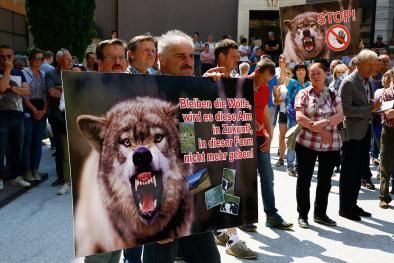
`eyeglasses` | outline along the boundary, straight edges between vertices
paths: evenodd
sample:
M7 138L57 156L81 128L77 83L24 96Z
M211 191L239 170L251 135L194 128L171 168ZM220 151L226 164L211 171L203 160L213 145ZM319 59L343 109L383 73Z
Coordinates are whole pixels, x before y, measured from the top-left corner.
M117 57L120 61L125 61L126 59L125 55L116 56L112 55L107 55L109 56L103 57L105 58L109 61L111 62L112 61L116 60Z
M1 54L0 57L4 59L7 57L7 58L11 58L14 56L11 54Z
M33 59L41 61L44 61L44 58L43 57L35 56L34 55Z

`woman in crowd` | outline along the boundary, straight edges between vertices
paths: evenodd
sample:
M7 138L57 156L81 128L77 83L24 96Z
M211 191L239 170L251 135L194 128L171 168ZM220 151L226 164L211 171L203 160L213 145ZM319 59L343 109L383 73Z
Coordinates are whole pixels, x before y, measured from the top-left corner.
M71 71L86 71L86 69L83 64L80 64L76 63L72 65Z
M200 54L200 58L202 62L201 76L202 75L204 75L209 69L213 68L214 54L211 50L210 52L210 47L208 43L205 43L204 48L205 50Z
M275 95L274 100L274 104L279 106L279 121L278 119L279 126L279 155L280 157L278 161L274 166L283 166L284 164L285 152L286 148L285 141L285 135L287 131L287 115L285 114L286 106L285 102L288 90L284 84L278 86L274 93ZM290 79L293 78L293 68L289 67L285 68L285 76ZM275 116L272 131L272 135L276 124L277 116L275 113Z
M348 70L347 66L344 64L340 64L336 66L333 72L333 80L329 85L330 88L333 88L336 80Z
M384 90L391 87L391 86L393 71L391 68L389 71L388 71L383 75L382 82L384 89L380 89L376 90L375 95L375 100L381 100L381 96ZM380 150L380 142L382 131L383 126L381 123L381 116L379 115L376 117L380 119L379 120L378 124L374 127L374 133L375 139ZM392 186L391 193L394 194L394 169L392 172ZM377 174L377 179L380 180L381 165L379 164Z
M325 66L321 63L317 62L310 65L309 72L311 79L311 86L300 91L296 96L295 105L297 122L303 127L297 137L296 149L296 153L298 157L299 169L296 191L297 203L297 210L299 214L298 223L300 227L308 228L308 213L310 209L310 189L311 181L317 157L319 158L319 165L317 175L317 182L316 195L314 209L314 221L320 223L332 226L336 225L336 222L330 219L326 214L329 193L331 188L331 178L336 161L340 152L341 144L342 144L337 125L344 120L341 97L334 90L335 98L332 102L327 86L325 88L325 81L327 74ZM317 110L312 117L309 117L313 112L321 96L324 96Z
M280 76L283 83L286 87L288 91L285 104L286 102L287 128L289 129L297 125L297 122L294 115L289 111L294 110L293 106L296 94L301 90L309 87L309 77L307 69L307 65L304 63L300 63L295 66L293 72L295 73L292 79L286 76L286 72L285 67L286 63L281 63L281 69ZM287 152L287 173L291 176L295 176L298 171L298 162L296 158L296 152L288 149Z
M33 49L29 54L30 67L24 68L23 72L26 78L30 91L30 96L23 97L24 111L26 113L24 121L25 127L25 132L22 156L22 170L24 173L24 179L29 181L38 180L42 180L38 171L40 164L42 153L42 139L45 132L46 122L46 113L49 105L47 93L45 87L45 73L39 69L44 59L44 51L37 49Z

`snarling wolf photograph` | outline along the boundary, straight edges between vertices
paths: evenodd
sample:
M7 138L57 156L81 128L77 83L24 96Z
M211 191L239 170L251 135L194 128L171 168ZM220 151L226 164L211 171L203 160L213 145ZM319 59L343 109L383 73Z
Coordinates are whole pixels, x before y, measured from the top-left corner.
M76 213L77 254L92 254L100 250L110 250L110 247L106 247L107 237L99 239L92 236L87 238L91 233L84 224L89 219L85 217L99 217L106 216L110 224L104 229L112 232L110 236L115 236L129 247L148 242L152 242L158 238L176 237L190 234L193 217L192 211L194 203L189 191L187 177L192 174L192 164L186 164L179 158L180 142L178 127L178 106L164 100L146 97L137 98L120 102L115 105L103 116L81 115L77 118L77 124L84 137L98 154L94 165L98 168L94 185L91 181L83 181L80 189L81 195ZM102 199L103 205L97 213L89 214L84 212L87 207L92 205L91 198ZM95 188L96 196L88 196L84 199L84 192L88 192ZM98 228L98 224L90 227ZM97 241L92 243L92 239Z
M194 122L194 127L180 131L180 123L186 123L182 116L190 112L216 115L218 109L179 109L180 98L209 100L213 103L218 98L245 98L254 106L253 80L237 79L224 79L219 82L213 82L210 78L137 74L71 72L62 72L72 186L75 251L75 257L80 257L138 246L174 237L182 237L220 229L258 222L258 208L256 158L230 161L226 160L209 162L196 159L197 162L188 161L187 156L201 154L253 149L257 156L257 149L252 146L239 146L226 149L210 148L198 149L194 152L181 153L181 139L203 140L208 142L213 136L212 125L243 125L254 122L255 110L243 109L254 116L252 121L224 122ZM241 198L237 216L221 213L219 204L223 202L222 181L224 167L242 172L242 176L235 181L235 195ZM207 201L212 205L216 205L217 209L207 209L205 192L214 186L215 190ZM231 139L230 134L217 134L217 140ZM252 134L241 134L241 138L253 138ZM239 109L228 109L221 109L232 113Z
M327 30L325 25L320 25L318 22L318 12L305 12L298 15L292 20L285 20L284 25L288 30L284 42L285 40L284 47L285 45L284 53L287 62L298 62L329 57L330 50L325 40Z
M356 55L360 50L359 45L361 40L360 33L360 23L361 19L359 16L357 0L337 0L337 1L318 3L312 3L301 5L283 6L279 8L280 12L281 29L282 35L283 53L287 62L298 62L331 58ZM343 43L331 33L330 28L335 25L339 25L343 26L350 32L350 36L346 36L349 41L349 45L342 50L331 49L334 43ZM343 14L346 10L350 16L345 19ZM331 47L327 42L327 33L330 39ZM343 30L339 37L345 38ZM351 10L355 10L355 12L351 14Z

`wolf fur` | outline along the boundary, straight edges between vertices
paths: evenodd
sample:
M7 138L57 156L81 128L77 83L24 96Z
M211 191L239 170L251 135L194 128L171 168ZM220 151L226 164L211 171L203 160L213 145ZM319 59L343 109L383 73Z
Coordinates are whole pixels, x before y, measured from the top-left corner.
M284 23L288 30L288 33L286 34L285 41L284 54L287 62L299 62L309 60L313 60L327 58L329 57L330 51L325 39L326 35L326 29L325 25L320 25L318 22L317 12L305 12L298 15L292 20L285 20ZM313 39L313 51L308 51L305 46L304 43L306 37L309 37Z
M77 123L80 131L92 147L92 151L84 164L80 181L79 194L75 214L75 227L76 253L77 257L131 247L159 240L187 235L191 235L191 227L194 220L194 200L189 191L187 177L192 174L192 165L184 163L180 155L180 141L178 127L178 113L179 106L163 100L144 97L138 97L133 100L129 100L116 104L102 117L87 115L78 116ZM151 153L151 162L147 164L152 171L160 171L162 181L156 184L162 183L162 193L157 202L157 217L146 220L141 217L141 208L137 208L133 193L134 181L141 173L134 157L140 149Z

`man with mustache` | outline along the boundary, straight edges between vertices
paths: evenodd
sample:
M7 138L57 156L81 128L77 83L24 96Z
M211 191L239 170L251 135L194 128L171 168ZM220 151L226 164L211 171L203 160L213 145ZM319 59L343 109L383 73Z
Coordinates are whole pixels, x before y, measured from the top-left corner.
M101 72L108 72L123 73L127 70L126 51L125 53L126 47L126 43L122 40L116 38L114 39L106 40L99 43L99 44L96 48L96 52L98 59L97 63L99 68Z

